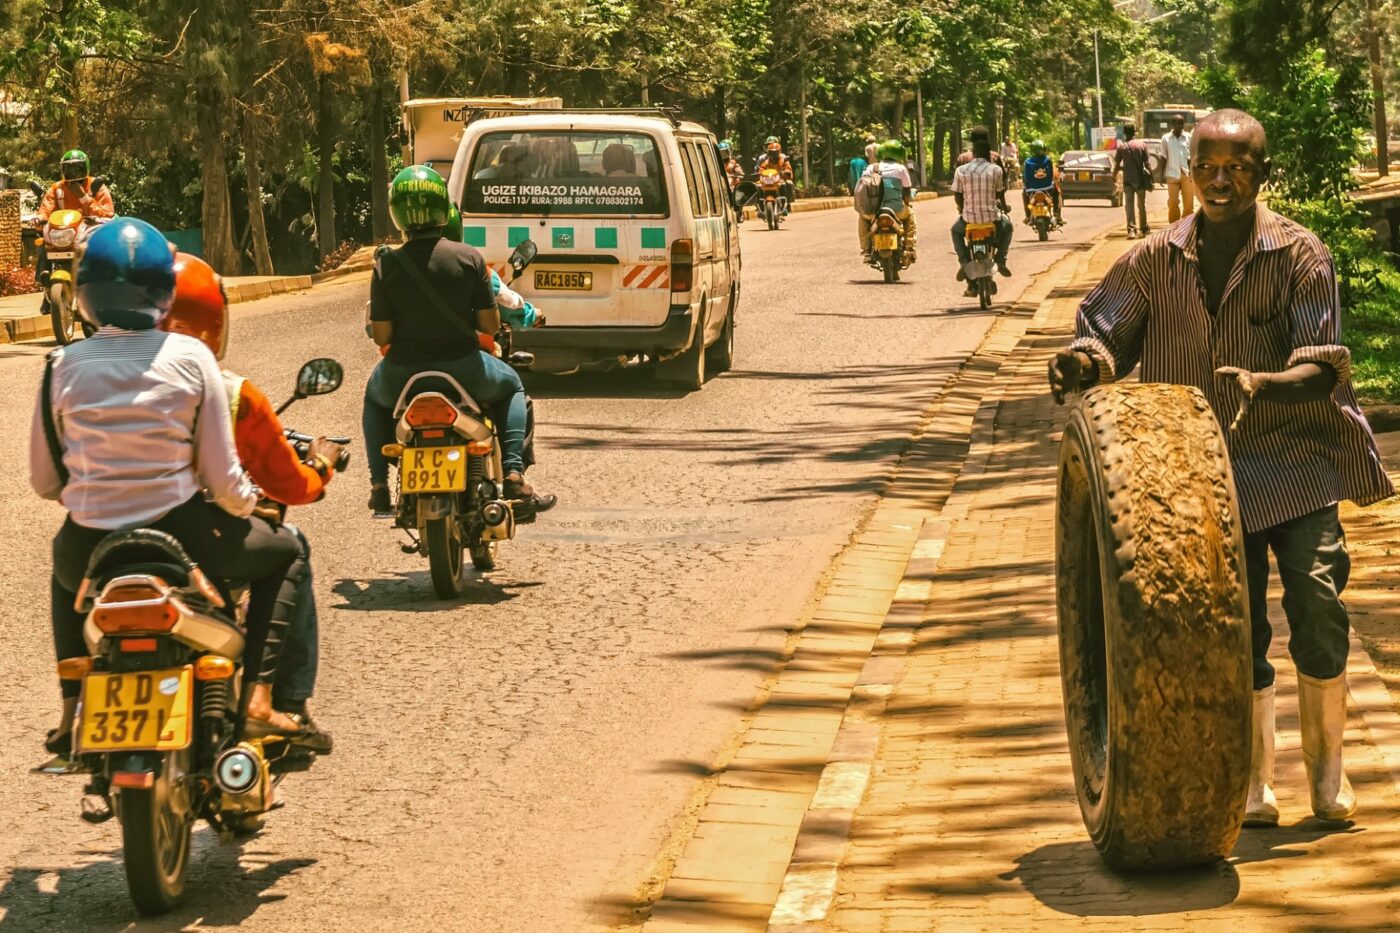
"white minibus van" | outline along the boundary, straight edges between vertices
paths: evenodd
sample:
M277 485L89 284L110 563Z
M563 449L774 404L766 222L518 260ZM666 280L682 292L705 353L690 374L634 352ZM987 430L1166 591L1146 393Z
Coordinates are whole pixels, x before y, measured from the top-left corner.
M699 124L674 120L662 112L606 113L563 109L499 116L467 122L451 171L448 189L463 214L463 240L481 251L492 268L501 273L514 246L529 237L540 253L515 288L544 313L548 325L515 333L514 348L535 354L535 370L558 373L608 369L634 359L656 361L658 376L698 389L709 374L728 370L733 360L735 311L741 294L738 222L713 136Z

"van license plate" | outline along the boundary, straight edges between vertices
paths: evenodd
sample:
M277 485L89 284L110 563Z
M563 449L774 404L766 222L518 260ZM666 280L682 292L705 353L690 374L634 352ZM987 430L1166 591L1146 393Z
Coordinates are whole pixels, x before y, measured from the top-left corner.
M402 494L427 494L460 492L466 490L466 466L468 461L466 448L462 446L407 448L403 450L400 468Z
M186 666L177 669L116 674L91 674L83 679L78 748L82 753L119 750L175 750L188 746L192 738L192 712L193 684L192 667Z
M593 272L572 272L537 270L535 274L535 288L545 290L592 290Z

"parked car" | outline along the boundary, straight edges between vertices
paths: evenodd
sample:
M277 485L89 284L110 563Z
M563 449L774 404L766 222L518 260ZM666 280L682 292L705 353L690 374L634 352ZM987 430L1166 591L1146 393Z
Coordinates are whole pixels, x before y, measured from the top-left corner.
M1108 199L1115 207L1121 206L1123 196L1121 178L1113 173L1112 152L1075 150L1064 153L1061 160L1061 189L1063 198L1067 200Z
M512 287L547 313L548 326L515 332L514 347L535 354L534 370L558 374L605 369L636 359L657 363L657 376L698 390L708 374L728 370L732 360L735 310L740 298L739 220L712 134L702 126L660 112L602 113L562 109L497 116L466 124L449 179L449 190L462 211L465 242L480 249L493 267L502 264L517 243L529 235L540 244L530 277Z

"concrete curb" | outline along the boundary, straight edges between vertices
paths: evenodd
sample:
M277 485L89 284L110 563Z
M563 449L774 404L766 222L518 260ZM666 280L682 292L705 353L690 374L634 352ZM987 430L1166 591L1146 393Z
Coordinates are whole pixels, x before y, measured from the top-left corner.
M843 208L853 209L853 198L849 196L838 197L816 198L798 200L791 205L791 213L800 213L822 211ZM928 201L935 200L940 197L940 193L935 191L920 191L915 194L915 201ZM748 220L756 219L756 211L752 206L744 207L744 214L743 219Z
M832 897L851 822L867 787L880 736L874 714L892 690L915 632L950 525L937 517L952 491L999 370L1069 265L1080 262L1092 246L1070 254L1039 275L1019 300L999 316L978 347L945 384L911 435L912 446L892 471L884 494L845 550L836 558L813 614L797 632L780 667L756 701L736 751L716 767L685 833L685 848L673 862L660 868L644 929L650 933L727 921L735 928L796 930L824 916Z

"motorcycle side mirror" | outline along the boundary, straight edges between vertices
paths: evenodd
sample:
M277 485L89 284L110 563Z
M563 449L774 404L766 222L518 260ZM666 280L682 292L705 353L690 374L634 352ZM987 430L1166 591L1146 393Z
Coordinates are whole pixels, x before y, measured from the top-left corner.
M330 358L316 358L305 363L299 372L296 387L296 397L303 398L332 393L341 386L344 377L343 366L337 361Z
M46 190L40 183L32 179L29 183L29 189L32 193L41 198L45 196Z
M738 184L731 193L731 199L734 210L739 213L758 193L758 186L752 181L743 181Z
M534 260L538 253L538 247L531 239L527 238L517 245L509 258L508 262L513 271L513 277L518 278L526 267Z

